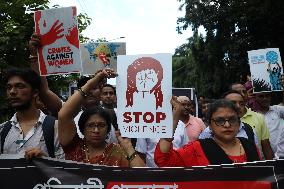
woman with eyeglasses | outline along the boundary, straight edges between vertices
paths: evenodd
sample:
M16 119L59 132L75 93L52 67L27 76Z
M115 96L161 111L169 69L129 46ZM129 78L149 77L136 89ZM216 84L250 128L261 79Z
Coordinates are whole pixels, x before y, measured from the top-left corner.
M160 167L174 167L181 166L185 167L194 166L200 166L213 165L237 163L247 162L261 160L256 145L244 138L236 138L240 125L240 120L238 116L238 111L233 103L224 99L216 101L210 105L207 117L209 125L213 135L213 138L203 139L198 140L187 144L180 149L174 150L172 146L172 139L160 139L159 143L157 144L154 156L155 163ZM173 126L175 131L177 123L179 119L180 109L179 104L174 97L172 101L173 109L173 113L174 121Z
M74 120L74 119L81 107L82 103L87 96L90 90L98 86L101 86L105 78L115 77L116 73L110 69L106 69L100 71L83 86L76 91L64 104L58 115L58 131L59 139L65 153L65 159L81 162L95 164L111 166L130 167L138 167L145 166L145 164L134 149L129 138L121 138L119 131L115 132L120 145L106 142L107 136L111 129L111 119L109 114L102 108L97 106L92 108L86 109L81 115L78 123L79 129L84 136L84 139L79 138Z

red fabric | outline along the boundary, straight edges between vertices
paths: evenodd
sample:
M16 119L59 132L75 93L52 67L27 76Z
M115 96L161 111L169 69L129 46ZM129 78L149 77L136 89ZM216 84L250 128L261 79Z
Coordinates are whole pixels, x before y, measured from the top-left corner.
M175 150L174 150L171 145L171 151L170 149L169 153L164 153L160 151L160 144L158 143L155 150L154 156L154 160L158 167L180 167L201 166L206 166L210 164L203 150L199 141L193 141L183 146L182 148ZM240 156L227 156L234 162L239 163L246 162L246 155L244 154Z
M246 162L247 158L246 160L246 156L244 153L243 155L237 156L227 156L235 163L239 163Z
M167 153L162 153L160 150L160 143L157 144L154 156L154 160L158 167L180 167L199 166L197 165L204 166L209 165L209 162L203 151L199 141L195 141L189 143L185 145L181 148L177 150L174 150L171 145L171 150Z
M172 188L185 189L227 189L231 188L236 189L272 189L272 183L268 181L244 181L246 180L230 181L223 180L215 181L208 181L198 180L198 181L168 182L147 181L145 182L130 182L116 181L108 182L107 185L106 189L121 188L130 188L129 185L136 186L135 188L160 188L158 189L165 188L169 188L174 189ZM165 185L165 187L157 187L160 185ZM152 185L154 187L150 187L149 185ZM166 187L167 185L172 187ZM133 188L135 187L131 187L131 189ZM149 186L147 187L145 185Z
M262 157L259 150L257 144L256 146L255 144L256 148L258 154L259 160L262 160Z

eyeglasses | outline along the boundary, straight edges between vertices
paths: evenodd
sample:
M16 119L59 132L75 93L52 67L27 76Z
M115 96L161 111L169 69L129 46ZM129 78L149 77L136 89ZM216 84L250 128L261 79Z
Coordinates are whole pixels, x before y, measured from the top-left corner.
M98 130L102 130L106 128L107 126L107 125L103 123L99 123L97 124L90 124L86 125L86 129L91 130L95 130L97 127Z
M238 124L239 124L240 121L238 117L231 117L228 119L226 119L222 117L218 117L214 119L212 118L211 120L218 126L225 126L226 121L227 122L231 125L229 126L234 126Z

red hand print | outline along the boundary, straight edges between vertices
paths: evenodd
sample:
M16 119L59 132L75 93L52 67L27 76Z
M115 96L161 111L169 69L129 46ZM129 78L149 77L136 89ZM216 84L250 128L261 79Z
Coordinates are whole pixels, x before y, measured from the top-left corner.
M66 35L65 36L68 42L77 48L79 48L79 43L78 34L78 30L76 26L72 26L72 27L68 29L68 34Z
M50 30L45 34L41 36L41 43L43 46L48 45L53 43L58 39L62 38L65 35L61 34L64 30L62 27L63 25L63 23L59 23L59 20L57 20L52 26Z

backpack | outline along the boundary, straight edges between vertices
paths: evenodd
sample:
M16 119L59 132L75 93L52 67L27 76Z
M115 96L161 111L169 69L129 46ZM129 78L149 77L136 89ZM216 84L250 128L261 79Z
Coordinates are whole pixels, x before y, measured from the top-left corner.
M47 115L44 120L42 126L43 134L45 142L48 152L49 157L55 158L54 138L54 130L55 118L51 116ZM3 153L3 151L5 139L10 130L12 126L11 122L9 121L5 123L3 127L4 127L1 133L0 132L1 144L1 153Z
M244 126L244 129L248 137L248 140L254 143L255 145L256 143L255 142L254 133L252 127L248 124L243 122Z

